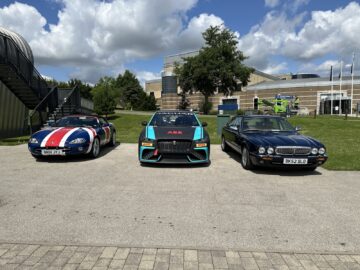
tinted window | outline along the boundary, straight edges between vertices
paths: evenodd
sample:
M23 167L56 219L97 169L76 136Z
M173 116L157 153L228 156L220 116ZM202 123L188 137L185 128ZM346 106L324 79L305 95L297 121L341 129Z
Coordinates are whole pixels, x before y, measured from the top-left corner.
M94 127L98 126L98 123L97 118L93 117L81 116L71 116L69 117L64 117L57 121L56 126L59 127L83 127L87 126Z
M268 131L293 131L294 129L285 119L278 117L247 117L249 118L244 118L242 127L244 131L248 130L249 131L253 130Z
M236 117L230 121L229 126L236 126L236 127L240 125L241 123L241 117Z
M170 112L172 113L156 113L152 119L149 125L156 126L199 126L199 123L197 119L194 114L190 113Z

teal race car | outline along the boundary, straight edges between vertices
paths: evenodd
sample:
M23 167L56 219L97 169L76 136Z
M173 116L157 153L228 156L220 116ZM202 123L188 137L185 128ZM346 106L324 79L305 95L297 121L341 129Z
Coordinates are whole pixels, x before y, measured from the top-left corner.
M187 111L157 111L151 118L150 122L142 122L144 127L139 137L138 146L138 156L140 163L152 163L185 164L197 164L202 163L206 164L210 163L210 138L205 128L207 123L201 123L194 112Z

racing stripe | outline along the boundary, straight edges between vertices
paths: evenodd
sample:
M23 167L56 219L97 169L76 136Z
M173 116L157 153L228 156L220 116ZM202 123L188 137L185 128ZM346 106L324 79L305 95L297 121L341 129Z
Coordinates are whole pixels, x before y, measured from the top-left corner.
M89 147L86 153L89 153L91 151L92 145L93 142L96 135L96 131L92 128L82 128L88 133L90 140Z
M75 128L63 128L61 129L60 129L56 132L51 135L45 145L47 147L59 147L62 140L66 134L73 130Z
M51 132L45 137L41 143L41 147L45 147L50 137L55 133L64 128L59 128L57 129L56 129Z
M110 127L104 127L103 129L105 133L105 143L108 143L110 140Z
M79 130L79 128L75 128L71 130L66 133L61 140L59 145L60 147L64 147L67 140L72 134L78 130Z

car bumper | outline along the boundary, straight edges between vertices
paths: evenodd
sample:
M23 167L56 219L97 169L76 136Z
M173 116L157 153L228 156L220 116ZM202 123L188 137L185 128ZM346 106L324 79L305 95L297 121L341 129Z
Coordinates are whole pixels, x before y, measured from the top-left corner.
M80 155L87 154L89 149L89 147L91 147L89 143L85 143L83 144L78 144L70 146L62 147L53 147L49 148L45 147L41 147L37 144L30 144L29 143L28 148L31 154L35 156L63 156L76 155ZM61 150L61 154L49 155L44 155L42 150Z
M139 161L142 163L150 163L173 164L194 164L209 163L209 147L193 148L186 152L166 152L162 153L156 151L156 147L151 147L139 146Z
M321 155L313 156L280 156L276 155L272 156L266 155L258 155L254 154L250 156L252 163L257 166L270 167L276 167L297 168L305 168L321 166L322 165L327 161L328 157L326 156ZM284 164L284 160L285 158L296 159L307 159L307 164Z

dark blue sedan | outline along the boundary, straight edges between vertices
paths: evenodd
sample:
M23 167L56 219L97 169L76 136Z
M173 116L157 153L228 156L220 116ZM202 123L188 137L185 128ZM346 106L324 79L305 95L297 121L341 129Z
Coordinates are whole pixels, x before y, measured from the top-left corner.
M231 149L237 152L241 155L241 165L247 170L252 169L257 166L280 167L288 167L303 168L307 170L314 170L319 166L326 162L327 156L325 146L320 142L310 137L302 135L298 132L299 128L294 128L286 119L276 116L267 116L257 115L255 116L237 116L229 121L222 131L222 140L221 144L222 150L226 152Z

